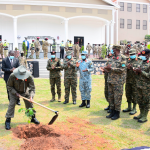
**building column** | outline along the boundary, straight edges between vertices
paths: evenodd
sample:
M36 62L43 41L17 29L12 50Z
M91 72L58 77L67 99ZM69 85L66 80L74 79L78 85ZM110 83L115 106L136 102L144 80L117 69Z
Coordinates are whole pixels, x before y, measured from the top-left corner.
M109 44L109 23L107 23L106 26L106 43L108 47Z
M118 10L116 10L116 44L121 44L119 43L118 42Z
M14 37L13 48L14 50L16 46L18 48L17 35L17 18L14 18L13 21L13 27Z
M114 45L114 25L113 21L110 25L111 29L111 39L110 44L113 45Z
M68 20L66 20L68 19L64 20L65 24L65 42L67 42L68 36Z

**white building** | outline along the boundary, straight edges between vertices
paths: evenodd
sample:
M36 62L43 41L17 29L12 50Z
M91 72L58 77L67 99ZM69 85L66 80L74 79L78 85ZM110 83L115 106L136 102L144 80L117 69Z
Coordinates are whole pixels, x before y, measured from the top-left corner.
M115 11L120 7L116 4L115 4L109 0L57 0L53 1L49 0L0 0L0 35L3 42L5 38L9 43L13 43L13 47L18 47L18 43L22 43L22 42L26 36L50 36L55 38L58 44L62 40L66 41L68 39L72 40L74 44L76 38L83 38L84 46L88 43L95 44L103 44L101 43L113 44L117 37L114 38L114 26L116 26L117 22L114 22L115 16L114 18ZM50 44L53 40L49 40ZM32 39L28 40L31 42Z

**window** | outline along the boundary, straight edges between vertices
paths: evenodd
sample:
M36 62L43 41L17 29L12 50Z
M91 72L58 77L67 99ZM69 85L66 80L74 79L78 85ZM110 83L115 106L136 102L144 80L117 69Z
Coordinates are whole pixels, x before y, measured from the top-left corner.
M120 2L120 11L124 11L124 2Z
M133 20L129 19L127 21L127 29L132 29L132 21Z
M147 13L147 5L143 4L143 13Z
M136 29L140 29L140 20L136 20Z
M140 12L140 4L136 4L136 12Z
M143 20L143 30L147 30L147 20Z
M127 3L127 11L130 12L132 11L132 4L131 3Z
M120 19L120 28L124 28L124 19Z

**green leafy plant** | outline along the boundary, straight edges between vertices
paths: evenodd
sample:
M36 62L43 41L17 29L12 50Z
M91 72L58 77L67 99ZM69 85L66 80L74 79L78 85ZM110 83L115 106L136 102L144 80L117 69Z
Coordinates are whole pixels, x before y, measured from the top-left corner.
M22 48L24 52L24 56L28 55L27 54L27 48L25 42L23 42L22 47Z
M29 117L28 118L28 121L29 127L31 122L32 116L34 116L34 110L36 109L32 108L27 109L21 108L17 111L20 113L21 112L25 112L25 116Z
M103 60L106 56L106 53L107 49L105 45L103 45L102 48L102 54Z
M127 40L123 40L123 43L126 44L127 44Z
M80 50L81 54L83 50L84 52L84 46L82 46Z
M150 35L145 35L145 41L149 42L150 40Z

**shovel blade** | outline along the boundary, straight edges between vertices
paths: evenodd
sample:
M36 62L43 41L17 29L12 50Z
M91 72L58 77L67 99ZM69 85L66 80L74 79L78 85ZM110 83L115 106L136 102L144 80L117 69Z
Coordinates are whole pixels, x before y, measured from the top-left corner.
M58 114L54 116L51 120L48 125L52 125L54 123L58 116Z

